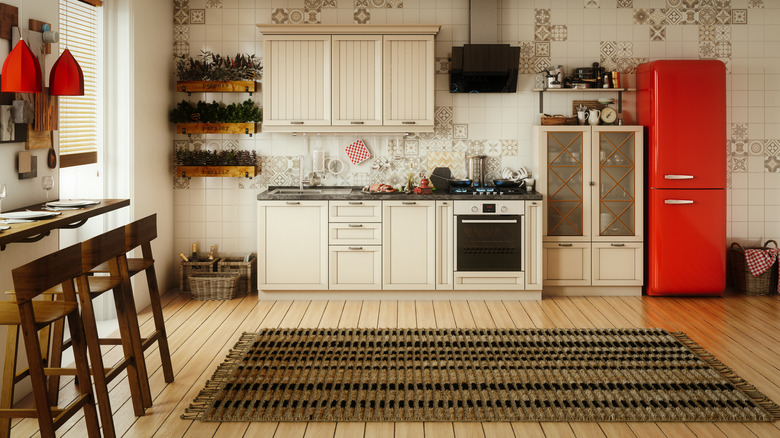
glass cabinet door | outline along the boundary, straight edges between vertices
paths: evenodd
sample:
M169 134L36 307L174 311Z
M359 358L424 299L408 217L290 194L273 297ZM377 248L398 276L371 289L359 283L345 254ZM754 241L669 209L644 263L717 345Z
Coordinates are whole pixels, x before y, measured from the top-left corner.
M550 131L545 133L546 139L547 187L546 191L547 203L547 213L546 236L586 236L585 228L584 205L584 173L583 159L585 155L584 131Z
M600 131L596 140L599 154L598 173L598 202L597 215L594 219L597 225L597 236L611 237L620 236L636 236L637 197L636 188L637 156L636 136L634 131Z

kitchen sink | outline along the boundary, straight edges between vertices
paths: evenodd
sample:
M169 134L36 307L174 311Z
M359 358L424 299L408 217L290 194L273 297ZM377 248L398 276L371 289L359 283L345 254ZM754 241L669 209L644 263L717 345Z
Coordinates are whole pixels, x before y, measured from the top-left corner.
M269 194L272 195L314 195L318 194L325 195L347 195L352 192L352 188L305 188L302 190L295 188L280 188L272 190Z

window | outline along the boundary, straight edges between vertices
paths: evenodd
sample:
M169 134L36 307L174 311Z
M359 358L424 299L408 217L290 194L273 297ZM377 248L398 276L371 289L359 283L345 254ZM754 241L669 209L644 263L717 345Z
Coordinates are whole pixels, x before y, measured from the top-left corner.
M59 45L60 53L67 47L82 68L85 82L85 96L61 96L59 100L59 133L60 167L66 167L97 163L101 140L101 121L100 101L102 94L100 78L101 74L101 67L98 63L99 55L101 51L99 35L101 31L100 9L89 3L77 0L59 0L60 41Z

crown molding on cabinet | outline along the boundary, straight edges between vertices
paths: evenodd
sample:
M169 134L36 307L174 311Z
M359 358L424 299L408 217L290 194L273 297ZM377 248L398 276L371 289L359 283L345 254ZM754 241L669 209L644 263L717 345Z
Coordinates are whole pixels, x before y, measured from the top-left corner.
M260 32L265 35L289 35L312 34L350 34L354 35L363 34L424 35L436 35L439 31L442 25L431 24L409 25L327 25L309 24L299 25L277 24L258 24L257 26Z

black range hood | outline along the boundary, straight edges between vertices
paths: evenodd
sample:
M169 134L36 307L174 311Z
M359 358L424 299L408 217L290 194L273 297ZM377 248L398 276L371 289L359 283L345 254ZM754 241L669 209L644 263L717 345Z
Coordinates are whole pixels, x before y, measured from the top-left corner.
M453 47L450 71L450 93L511 93L516 92L520 53L520 48L511 46L507 44L468 44L461 47Z

